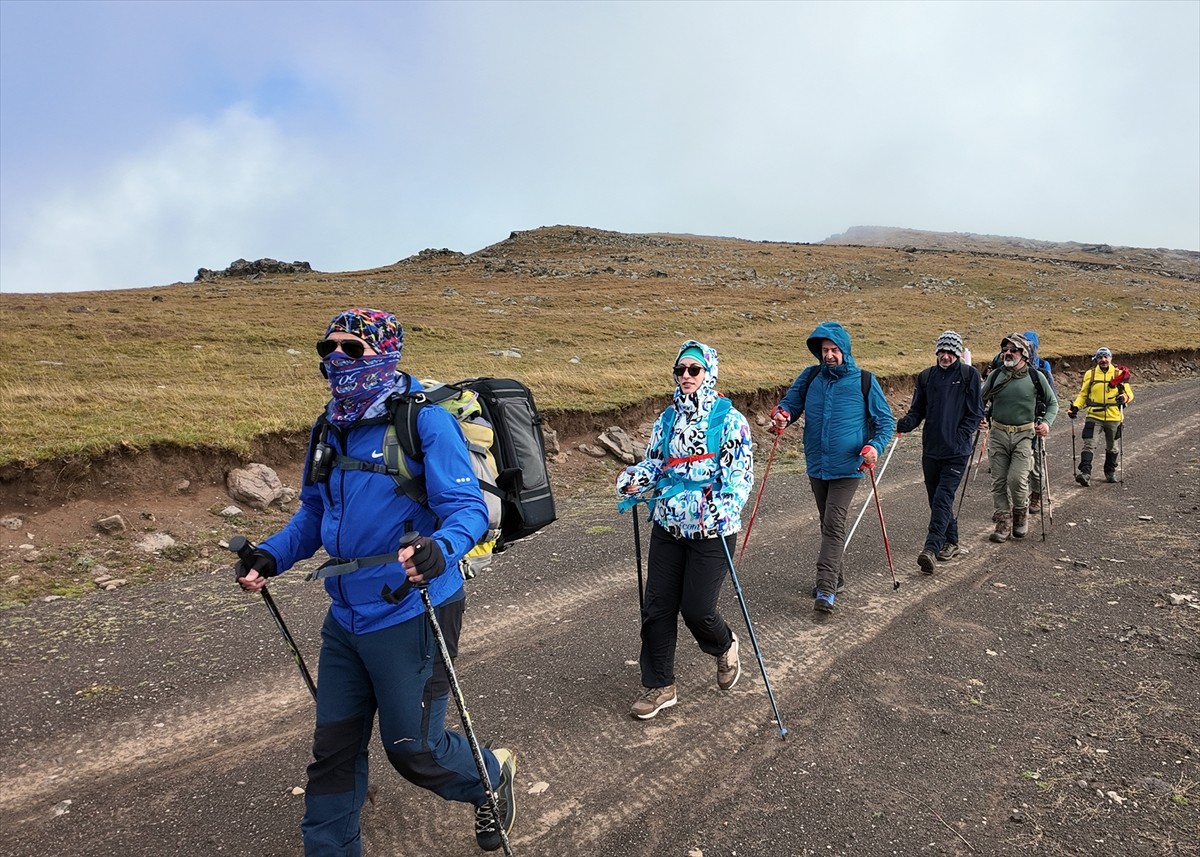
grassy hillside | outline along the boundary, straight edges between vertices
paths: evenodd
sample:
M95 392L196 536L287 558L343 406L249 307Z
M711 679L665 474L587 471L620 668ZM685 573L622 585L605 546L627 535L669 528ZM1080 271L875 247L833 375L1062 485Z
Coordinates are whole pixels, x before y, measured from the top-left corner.
M519 377L535 389L540 407L552 413L608 411L664 394L670 387L669 365L681 340L692 336L714 345L721 354L721 388L730 394L786 385L811 358L804 339L818 321L837 318L852 332L856 359L881 376L912 372L932 361L932 343L945 327L960 330L979 360L991 355L1004 333L1037 328L1047 356L1085 355L1104 343L1120 354L1196 346L1199 315L1200 254L1037 244L949 247L947 238L919 243L921 233L905 233L899 247L763 243L697 236L631 235L565 226L522 232L472 255L430 250L384 268L355 272L284 275L95 293L0 295L0 467L20 468L59 458L167 445L241 453L265 433L303 431L328 395L313 347L333 313L358 304L393 310L406 327L404 365L416 374L447 379L488 374Z

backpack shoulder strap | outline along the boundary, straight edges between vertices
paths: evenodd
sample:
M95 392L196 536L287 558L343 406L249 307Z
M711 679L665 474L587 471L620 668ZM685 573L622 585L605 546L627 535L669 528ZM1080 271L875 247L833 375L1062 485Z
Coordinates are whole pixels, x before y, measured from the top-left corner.
M719 453L723 434L723 429L731 409L732 404L730 399L722 396L717 399L709 413L706 429L706 442L708 452L715 454Z
M860 369L862 393L864 402L864 405L869 405L869 397L873 375L869 371Z

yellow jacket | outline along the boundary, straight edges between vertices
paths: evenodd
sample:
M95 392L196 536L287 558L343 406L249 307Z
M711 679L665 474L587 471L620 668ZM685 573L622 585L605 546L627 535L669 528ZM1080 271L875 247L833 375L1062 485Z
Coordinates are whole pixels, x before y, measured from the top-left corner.
M1084 373L1081 389L1072 405L1078 410L1087 407L1086 416L1096 420L1119 422L1124 418L1116 400L1119 393L1124 393L1126 406L1133 401L1134 395L1131 387L1127 381L1115 386L1110 383L1120 370L1116 365L1111 365L1106 372L1097 365Z

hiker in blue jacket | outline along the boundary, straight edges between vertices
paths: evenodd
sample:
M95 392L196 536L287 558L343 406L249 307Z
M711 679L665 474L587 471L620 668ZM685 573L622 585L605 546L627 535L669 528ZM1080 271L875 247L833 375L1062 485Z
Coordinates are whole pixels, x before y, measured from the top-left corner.
M741 524L741 511L749 496L753 481L752 441L747 419L716 391L719 362L716 349L690 339L680 347L673 370L677 386L671 403L653 425L644 460L625 469L617 478L617 494L622 498L621 509L630 506L637 515L636 497L651 500L653 526L650 541L647 582L642 609L640 662L642 689L630 709L632 716L645 720L677 702L674 665L680 615L702 651L715 658L718 688L729 691L741 676L737 639L718 609L718 599Z
M381 741L390 764L406 779L447 799L474 805L477 842L486 851L502 847L499 825L512 827L515 760L511 751L483 749L484 762L498 799L501 818L495 817L466 737L443 727L449 698L448 678L425 617L419 586L426 585L452 655L456 653L466 600L458 564L488 527L488 514L458 422L444 407L424 407L416 414L424 461L408 463L414 475L423 474L429 502L423 506L400 491L390 475L369 468L383 457L385 432L391 421L387 401L393 394L422 389L419 382L399 369L404 330L390 313L356 307L335 316L316 348L332 394L323 419L315 426L299 506L284 529L260 543L252 561L237 564L238 583L247 591L260 592L268 579L324 548L332 559L313 574L323 582L332 603L323 623L312 762L309 766L302 831L305 857L357 857L361 854L360 811L367 792L368 746L377 710ZM406 582L413 584L396 604L382 598L383 586L402 591ZM400 538L411 530L422 534L417 543L400 549Z
M873 466L893 435L895 421L876 377L862 372L853 359L849 334L837 321L819 323L807 340L808 349L820 362L804 370L772 412L772 432L779 434L803 413L805 417L803 437L808 477L821 520L821 547L816 566L816 585L813 591L815 611L832 612L836 593L844 588L843 563L847 515L864 468Z
M935 561L949 561L959 552L958 528L953 509L954 498L972 453L973 440L983 416L980 373L962 360L963 342L958 332L948 330L942 333L935 345L937 363L918 373L909 410L897 423L896 433L910 433L924 421L922 436L922 468L931 514L924 546L917 559L920 570L928 575L934 573Z

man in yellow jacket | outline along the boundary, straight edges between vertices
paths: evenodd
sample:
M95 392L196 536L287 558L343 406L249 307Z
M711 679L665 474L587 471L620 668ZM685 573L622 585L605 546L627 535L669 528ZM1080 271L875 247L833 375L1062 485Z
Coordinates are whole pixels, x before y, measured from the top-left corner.
M1068 416L1074 420L1080 410L1086 408L1086 419L1082 435L1083 446L1075 479L1080 486L1087 487L1090 483L1093 453L1097 443L1097 427L1103 432L1106 449L1104 468L1106 482L1113 483L1117 481L1116 475L1120 449L1118 442L1121 436L1124 407L1133 401L1134 395L1128 381L1130 374L1127 368L1113 365L1111 349L1101 346L1092 358L1095 365L1084 374L1080 391L1068 411Z

